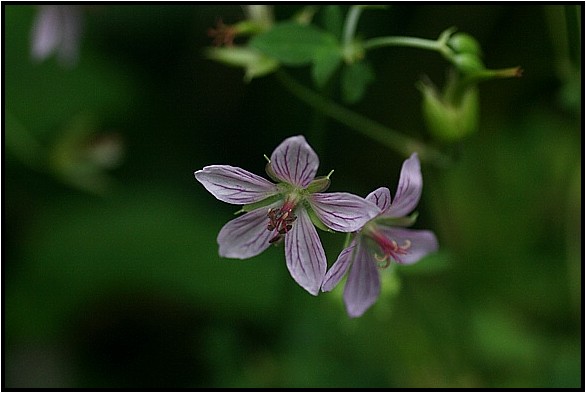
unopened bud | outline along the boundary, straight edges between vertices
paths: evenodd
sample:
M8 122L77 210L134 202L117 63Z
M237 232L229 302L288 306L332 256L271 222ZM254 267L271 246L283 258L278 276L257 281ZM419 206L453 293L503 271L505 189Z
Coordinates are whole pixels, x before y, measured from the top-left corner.
M458 70L466 74L473 73L484 70L485 66L481 60L477 55L468 53L460 53L462 54L457 54L453 57L452 62L456 66Z
M430 134L439 141L450 143L458 141L473 133L477 130L478 120L478 93L476 87L469 87L462 95L458 102L453 103L449 102L439 95L433 86L427 85L422 83L419 88L423 95L422 109L425 121Z
M452 50L458 54L470 54L478 56L482 56L482 51L480 46L478 42L475 38L468 34L459 32L451 36L447 43Z

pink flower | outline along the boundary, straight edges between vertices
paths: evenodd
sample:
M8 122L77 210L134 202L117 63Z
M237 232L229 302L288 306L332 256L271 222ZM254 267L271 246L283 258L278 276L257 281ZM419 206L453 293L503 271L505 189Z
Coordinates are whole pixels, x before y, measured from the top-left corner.
M425 230L413 230L401 228L412 224L415 218L405 216L415 209L422 193L422 177L418 158L415 152L411 157L404 162L395 199L391 202L390 191L384 187L378 189L369 194L365 199L376 204L379 209L379 214L367 223L355 235L349 246L342 251L337 260L327 273L322 285L322 291L330 291L337 285L348 270L350 270L344 290L344 300L348 314L352 317L359 317L375 302L380 293L380 284L379 269L388 267L392 261L402 264L415 263L426 255L438 249L438 242L433 232Z
M352 194L346 193L323 193L329 186L329 177L315 178L319 164L317 155L302 136L294 136L287 139L278 146L272 154L266 171L276 184L240 168L224 165L212 165L195 172L195 178L220 201L243 206L244 215L230 221L222 228L217 238L220 257L244 259L258 255L272 244L284 241L286 261L290 274L297 283L313 295L317 295L327 269L326 256L314 225L340 232L355 232L380 211L376 205Z

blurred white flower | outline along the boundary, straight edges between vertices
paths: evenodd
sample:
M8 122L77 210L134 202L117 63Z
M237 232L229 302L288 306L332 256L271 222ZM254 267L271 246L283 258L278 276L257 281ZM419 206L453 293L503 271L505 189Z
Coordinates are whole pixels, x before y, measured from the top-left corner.
M74 66L78 59L79 48L82 26L82 8L78 5L40 5L31 32L31 54L32 58L38 61L43 61L48 57L55 53L60 63L66 66Z

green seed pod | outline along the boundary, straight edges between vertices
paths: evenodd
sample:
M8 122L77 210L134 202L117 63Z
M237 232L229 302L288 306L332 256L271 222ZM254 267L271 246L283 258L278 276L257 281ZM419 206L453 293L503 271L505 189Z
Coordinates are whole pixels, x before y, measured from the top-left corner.
M452 62L456 66L458 70L464 73L472 73L486 69L483 63L477 55L464 53L462 54L458 54L454 56Z
M446 143L453 143L458 141L475 132L476 132L478 124L478 93L476 87L471 87L464 92L459 102L455 103L448 102L438 94L434 87L422 83L419 87L423 95L422 110L426 125L431 135L439 141Z
M482 51L480 45L476 39L470 35L466 33L456 33L450 37L447 43L449 47L459 54L471 54L479 56L482 56Z

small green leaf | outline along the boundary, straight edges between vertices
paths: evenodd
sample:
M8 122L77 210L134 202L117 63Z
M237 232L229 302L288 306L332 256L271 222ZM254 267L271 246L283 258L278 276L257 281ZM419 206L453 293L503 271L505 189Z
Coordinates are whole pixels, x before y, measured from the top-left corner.
M333 35L309 25L303 25L293 22L285 22L277 25L273 28L265 33L256 36L250 41L249 45L254 48L286 65L303 65L311 63L316 57L318 52L329 49L335 51L338 46L338 43Z
M318 87L323 87L327 82L338 67L342 59L342 55L340 51L336 50L331 50L327 49L319 50L316 54L312 70L312 78Z
M340 6L336 5L329 5L324 8L322 15L323 22L326 30L333 34L339 39L342 37L343 21L343 14Z
M375 76L370 65L364 62L358 62L350 65L344 68L342 74L342 95L345 102L350 103L356 103L362 98L366 90L368 84L375 80Z

